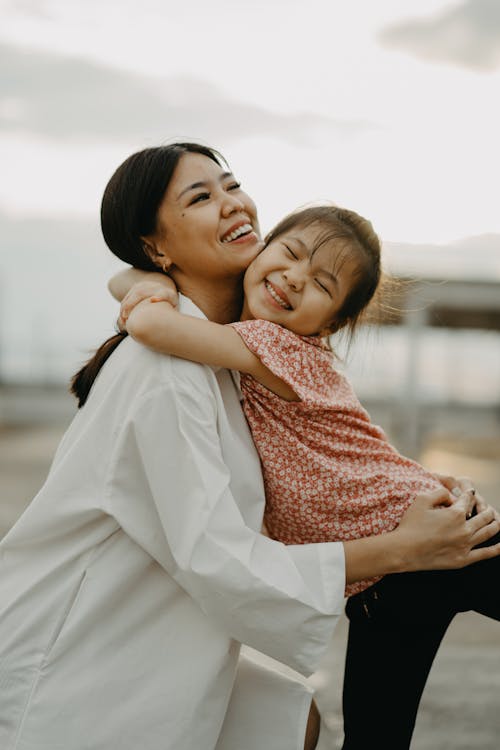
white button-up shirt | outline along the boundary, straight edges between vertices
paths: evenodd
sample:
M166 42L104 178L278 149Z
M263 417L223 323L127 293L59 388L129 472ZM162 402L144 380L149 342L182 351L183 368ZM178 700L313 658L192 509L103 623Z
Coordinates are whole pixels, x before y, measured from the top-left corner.
M344 561L342 544L284 546L259 534L264 504L259 465L230 374L152 352L128 338L123 341L99 374L85 407L79 411L61 442L45 485L0 545L0 747L4 750L160 750L209 750L216 746L234 681L240 643L244 642L307 675L317 667L343 605ZM200 314L189 301L183 300L185 312ZM263 747L247 741L247 747Z

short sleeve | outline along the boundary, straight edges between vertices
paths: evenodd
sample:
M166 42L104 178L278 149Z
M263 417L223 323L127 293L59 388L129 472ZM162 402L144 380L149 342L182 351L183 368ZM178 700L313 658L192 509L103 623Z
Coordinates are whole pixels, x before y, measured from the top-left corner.
M329 396L333 383L334 371L332 365L332 355L321 338L314 336L307 337L298 335L279 325L265 320L249 320L231 324L236 330L247 346L271 372L290 386L302 401L316 400Z

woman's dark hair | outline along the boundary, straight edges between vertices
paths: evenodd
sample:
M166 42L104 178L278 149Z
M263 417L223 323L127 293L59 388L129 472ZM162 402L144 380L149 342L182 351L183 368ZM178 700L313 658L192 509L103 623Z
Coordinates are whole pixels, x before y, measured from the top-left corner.
M123 261L139 269L160 271L145 252L141 238L153 233L157 228L158 210L182 155L186 153L195 153L203 155L220 165L225 164L224 158L215 149L199 144L186 142L148 148L129 156L113 174L104 191L101 206L101 227L105 242L113 253ZM127 334L123 331L106 340L95 353L71 379L70 390L77 398L79 409L86 402L90 389L102 366Z
M317 225L320 230L315 245L311 250L311 257L322 246L329 242L342 243L346 257L354 253L359 261L352 286L341 308L337 313L332 327L324 332L324 336L346 327L351 338L363 313L374 296L381 280L381 245L378 237L369 221L353 211L330 204L305 207L293 212L280 221L268 234L265 239L266 245L293 228Z

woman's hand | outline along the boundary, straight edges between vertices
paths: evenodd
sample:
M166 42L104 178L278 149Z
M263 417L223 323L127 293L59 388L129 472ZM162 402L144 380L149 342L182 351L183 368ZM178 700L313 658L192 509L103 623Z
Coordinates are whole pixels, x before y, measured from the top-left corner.
M500 525L496 511L488 506L468 520L467 515L470 504L470 491L461 494L456 500L447 488L417 496L402 518L398 527L392 531L384 534L344 542L346 569L346 582L351 583L368 578L394 573L428 570L461 568L473 563L500 555L500 543L474 549L478 545L490 539L500 531Z
M469 488L453 500L445 490L417 496L403 517L395 534L400 534L400 539L410 555L403 562L402 571L456 568L461 568L475 562L497 556L500 552L500 544L478 549L472 549L495 535L500 529L496 511L487 505L479 510L473 518L469 517L472 495ZM469 480L463 479L462 487L468 487Z
M155 280L144 280L134 284L122 300L119 314L118 323L120 330L126 330L127 321L133 309L142 301L148 299L153 302L165 301L170 303L173 307L177 307L178 303L178 294L177 289L173 281L168 276L158 279L158 274L155 274Z
M468 477L463 476L457 477L435 473L434 475L439 482L449 490L452 496L457 497L464 493L468 493L468 502L466 510L468 519L472 516L474 509L478 512L485 510L489 507L487 503L474 486L473 481ZM500 522L500 513L494 508L495 518Z

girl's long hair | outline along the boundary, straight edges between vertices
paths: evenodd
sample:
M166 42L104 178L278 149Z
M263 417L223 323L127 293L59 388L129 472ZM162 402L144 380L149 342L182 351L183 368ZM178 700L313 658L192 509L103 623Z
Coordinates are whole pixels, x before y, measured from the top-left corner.
M118 167L105 188L101 205L101 227L105 241L111 251L123 261L139 269L159 271L144 250L142 238L154 232L157 228L158 210L182 155L186 153L199 153L220 165L226 161L216 150L197 143L175 143L167 145L145 149L130 156ZM70 391L77 399L79 408L85 404L94 381L103 365L126 336L127 332L120 332L107 339L71 379Z

